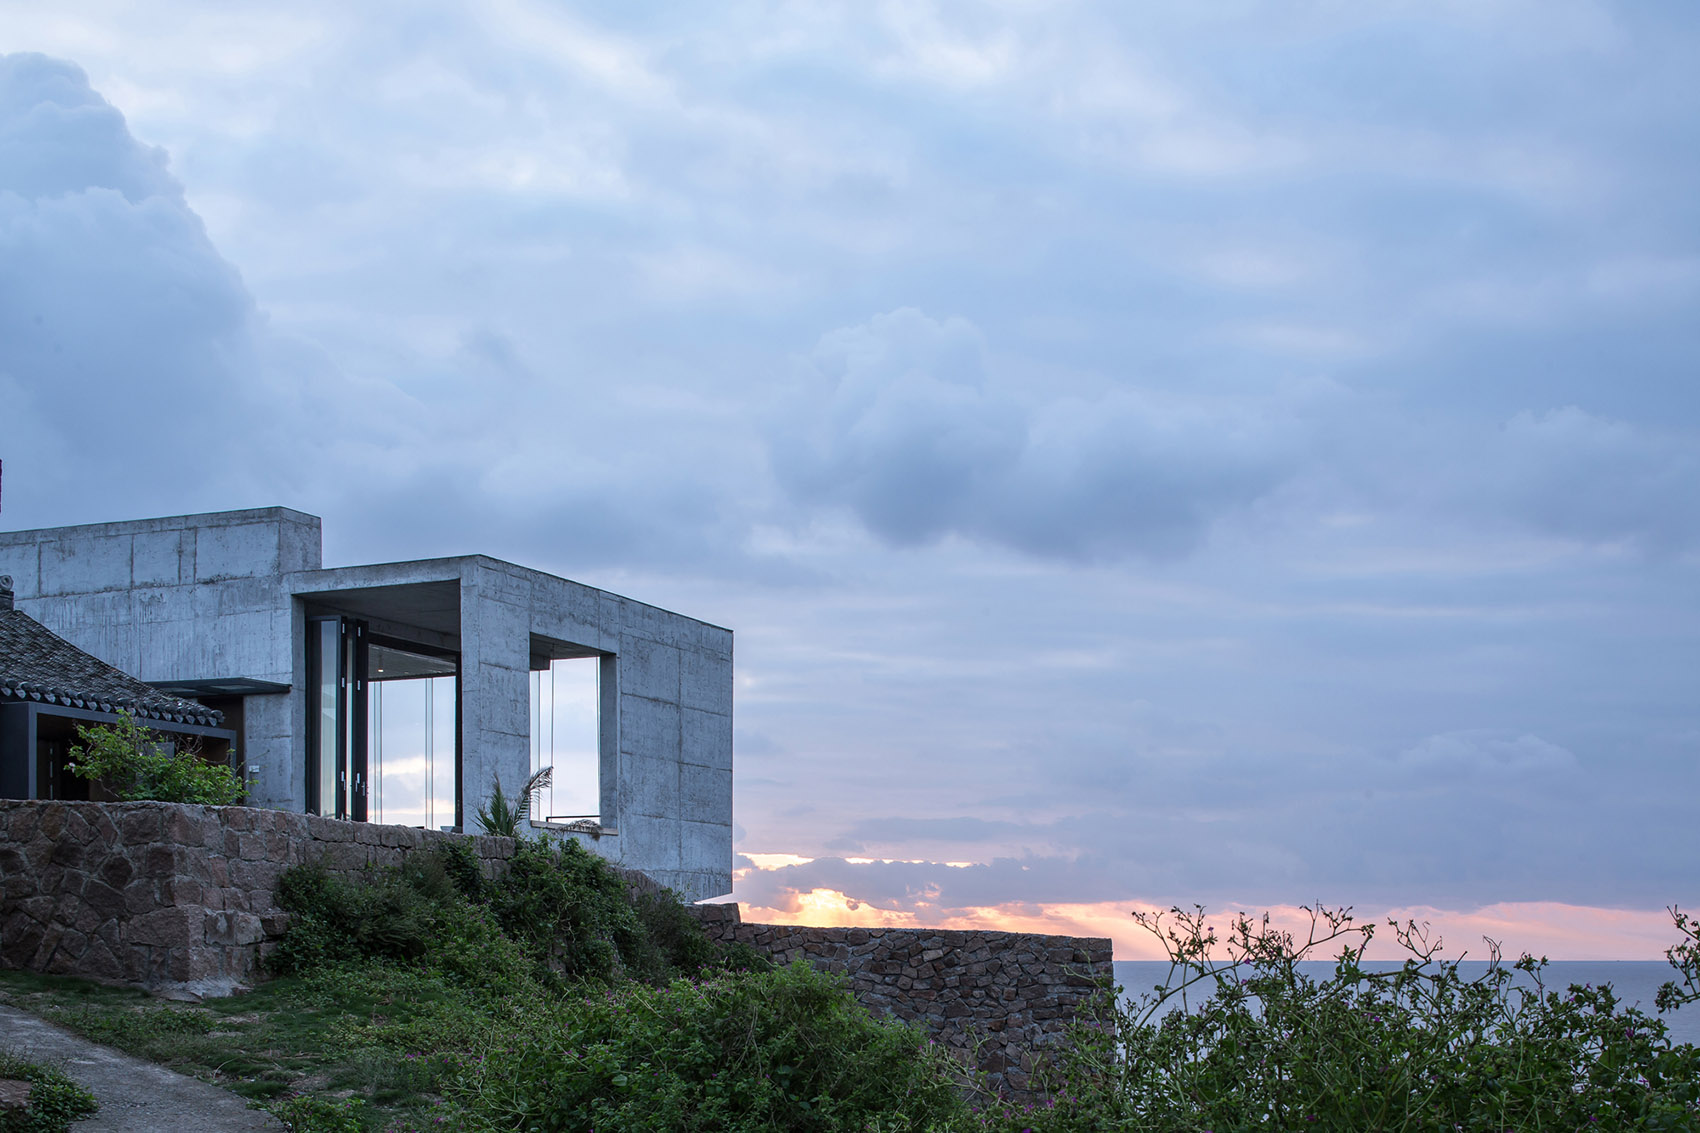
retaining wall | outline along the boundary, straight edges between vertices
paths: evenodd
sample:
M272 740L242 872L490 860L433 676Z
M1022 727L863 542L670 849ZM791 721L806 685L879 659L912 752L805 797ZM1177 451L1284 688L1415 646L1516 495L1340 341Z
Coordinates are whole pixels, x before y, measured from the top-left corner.
M277 810L143 802L121 803L0 800L0 966L132 984L178 998L223 995L252 982L288 922L272 898L279 876L292 865L319 861L338 874L400 863L407 853L456 838L467 842L490 876L513 854L514 840L335 820ZM800 958L845 976L856 999L874 1012L921 1024L962 1059L987 1072L993 1085L1017 1097L1030 1093L1036 1061L1064 1040L1070 1023L1091 1019L1112 976L1110 940L985 931L787 926L743 923L737 905L704 905L691 908L713 938L743 943L781 963ZM633 889L660 889L637 871L619 870Z
M370 864L398 864L406 853L451 838L464 838L489 872L513 853L513 840L335 820L275 810L143 802L113 803L0 800L0 966L128 983L175 996L221 995L254 981L261 960L287 923L272 897L277 879L290 866L320 859L334 872L356 872Z
M1113 981L1111 940L1003 932L926 929L819 927L743 923L737 905L695 907L711 936L743 943L782 963L801 957L822 968L844 974L856 999L874 1012L921 1024L939 1041L986 1073L993 1086L1013 1095L1030 1094L1035 1064L1065 1040L1071 1023L1090 1021L1108 1001L1107 989Z

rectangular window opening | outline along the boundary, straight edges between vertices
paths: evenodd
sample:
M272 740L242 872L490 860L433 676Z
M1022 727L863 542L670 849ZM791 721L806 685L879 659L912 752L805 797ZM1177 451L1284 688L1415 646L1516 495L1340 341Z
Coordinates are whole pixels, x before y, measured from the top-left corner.
M568 825L575 824L602 825L600 754L600 656L583 656L549 659L541 666L535 660L530 677L531 743L531 773L553 767L551 785L543 789L532 803L532 821Z
M455 825L458 664L453 656L429 654L393 641L373 641L368 664L369 693L368 734L373 793L369 806L376 822L434 829Z
M308 811L331 817L444 830L458 825L459 727L459 660L456 654L423 645L370 635L364 621L340 616L313 616L308 620Z

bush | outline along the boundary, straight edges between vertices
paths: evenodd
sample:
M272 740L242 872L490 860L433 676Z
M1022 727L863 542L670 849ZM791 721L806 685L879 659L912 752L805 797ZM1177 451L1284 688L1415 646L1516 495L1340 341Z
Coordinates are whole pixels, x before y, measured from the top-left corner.
M537 1006L516 1020L516 1028L490 1038L501 1046L471 1051L445 1090L461 1106L468 1129L560 1131L593 1128L601 1133L665 1130L737 1133L806 1130L816 1133L860 1133L873 1126L919 1130L964 1122L969 1114L952 1080L953 1062L919 1032L896 1023L876 1021L853 1001L841 982L803 963L764 973L717 973L656 988L634 983Z
M32 1063L8 1051L0 1050L0 1079L23 1080L31 1083L27 1109L0 1112L0 1133L65 1133L71 1123L93 1114L99 1108L92 1094L58 1070Z
M761 971L767 962L749 949L713 943L676 893L669 891L630 895L627 882L604 861L571 839L556 843L543 839L519 843L505 873L483 890L501 927L527 950L545 978L561 983L585 980L611 981L623 976L657 984L710 967Z
M464 985L502 991L536 979L557 989L585 980L608 982L624 977L659 983L709 967L760 971L766 961L751 951L714 944L674 893L629 896L626 881L602 860L571 841L557 845L542 840L520 842L502 875L487 882L464 843L445 843L427 853L411 854L401 866L366 870L358 879L336 876L317 864L286 870L275 893L279 907L292 914L289 927L270 963L279 974L302 973L348 961L374 960L433 969Z
M505 932L522 946L548 978L570 981L588 979L611 980L628 968L641 968L648 943L644 926L627 895L625 882L603 861L572 840L557 844L543 840L519 842L503 876L489 886L487 897L491 911Z
M1607 987L1547 991L1538 981L1546 961L1524 957L1509 968L1494 961L1485 977L1467 981L1413 923L1394 929L1409 958L1395 971L1366 971L1361 962L1375 926L1356 926L1346 910L1316 912L1306 942L1241 914L1221 942L1202 914L1172 910L1173 921L1135 914L1166 948L1180 980L1117 1013L1115 1030L1082 1030L1056 1082L1057 1106L1046 1114L1046 1130L1202 1130L1297 1129L1322 1131L1589 1130L1700 1130L1700 1049L1669 1042L1663 1022L1619 1005ZM1298 971L1298 962L1336 941L1343 942L1333 977L1319 982ZM1206 997L1192 1009L1169 1010L1184 991ZM1514 969L1533 976L1534 988L1514 986ZM1008 1113L1004 1128L1020 1128L1029 1115Z
M331 1099L302 1095L261 1103L250 1103L250 1108L261 1109L278 1119L290 1133L363 1133L367 1126L362 1116L367 1108L363 1100L357 1098Z
M409 856L401 866L369 870L356 881L330 874L320 863L294 867L282 874L276 892L277 905L291 915L289 927L270 960L271 968L282 975L304 973L365 959L429 968L462 985L504 995L530 984L530 966L523 950L503 933L487 908L467 897L464 852L446 848Z
M231 805L240 801L244 794L242 783L229 766L205 762L193 748L175 748L170 740L136 723L131 715L120 711L116 725L77 726L79 745L71 749L69 767L76 776L101 783L123 800Z

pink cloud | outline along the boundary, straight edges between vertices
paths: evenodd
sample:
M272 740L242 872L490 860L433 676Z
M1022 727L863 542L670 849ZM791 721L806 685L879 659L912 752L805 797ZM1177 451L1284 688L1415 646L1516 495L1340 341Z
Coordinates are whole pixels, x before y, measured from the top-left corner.
M1444 943L1443 957L1485 959L1490 952L1484 938L1497 942L1508 961L1526 953L1555 960L1658 960L1678 938L1666 909L1617 909L1548 902L1502 902L1471 909L1446 909L1423 905L1355 908L1355 923L1377 925L1369 958L1388 959L1402 956L1388 923L1414 921ZM764 923L980 929L1111 938L1119 960L1163 959L1164 954L1155 938L1134 921L1131 912L1157 913L1168 907L1162 903L1134 901L1086 903L1010 904L972 908L944 908L923 898L883 905L832 889L816 888L806 892L783 890L784 899L768 905L744 905L745 921ZM1305 939L1311 917L1300 905L1267 906L1272 924ZM1208 921L1224 934L1233 913L1241 909L1261 915L1265 909L1252 903L1214 909ZM1326 960L1339 951L1333 944L1314 957Z

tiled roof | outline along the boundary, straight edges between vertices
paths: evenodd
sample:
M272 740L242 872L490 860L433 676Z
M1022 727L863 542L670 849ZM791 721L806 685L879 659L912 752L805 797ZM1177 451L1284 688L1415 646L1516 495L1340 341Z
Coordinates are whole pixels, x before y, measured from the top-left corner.
M0 699L31 700L102 712L128 712L139 719L214 727L222 723L222 714L195 702L167 695L72 645L20 611L0 608Z

